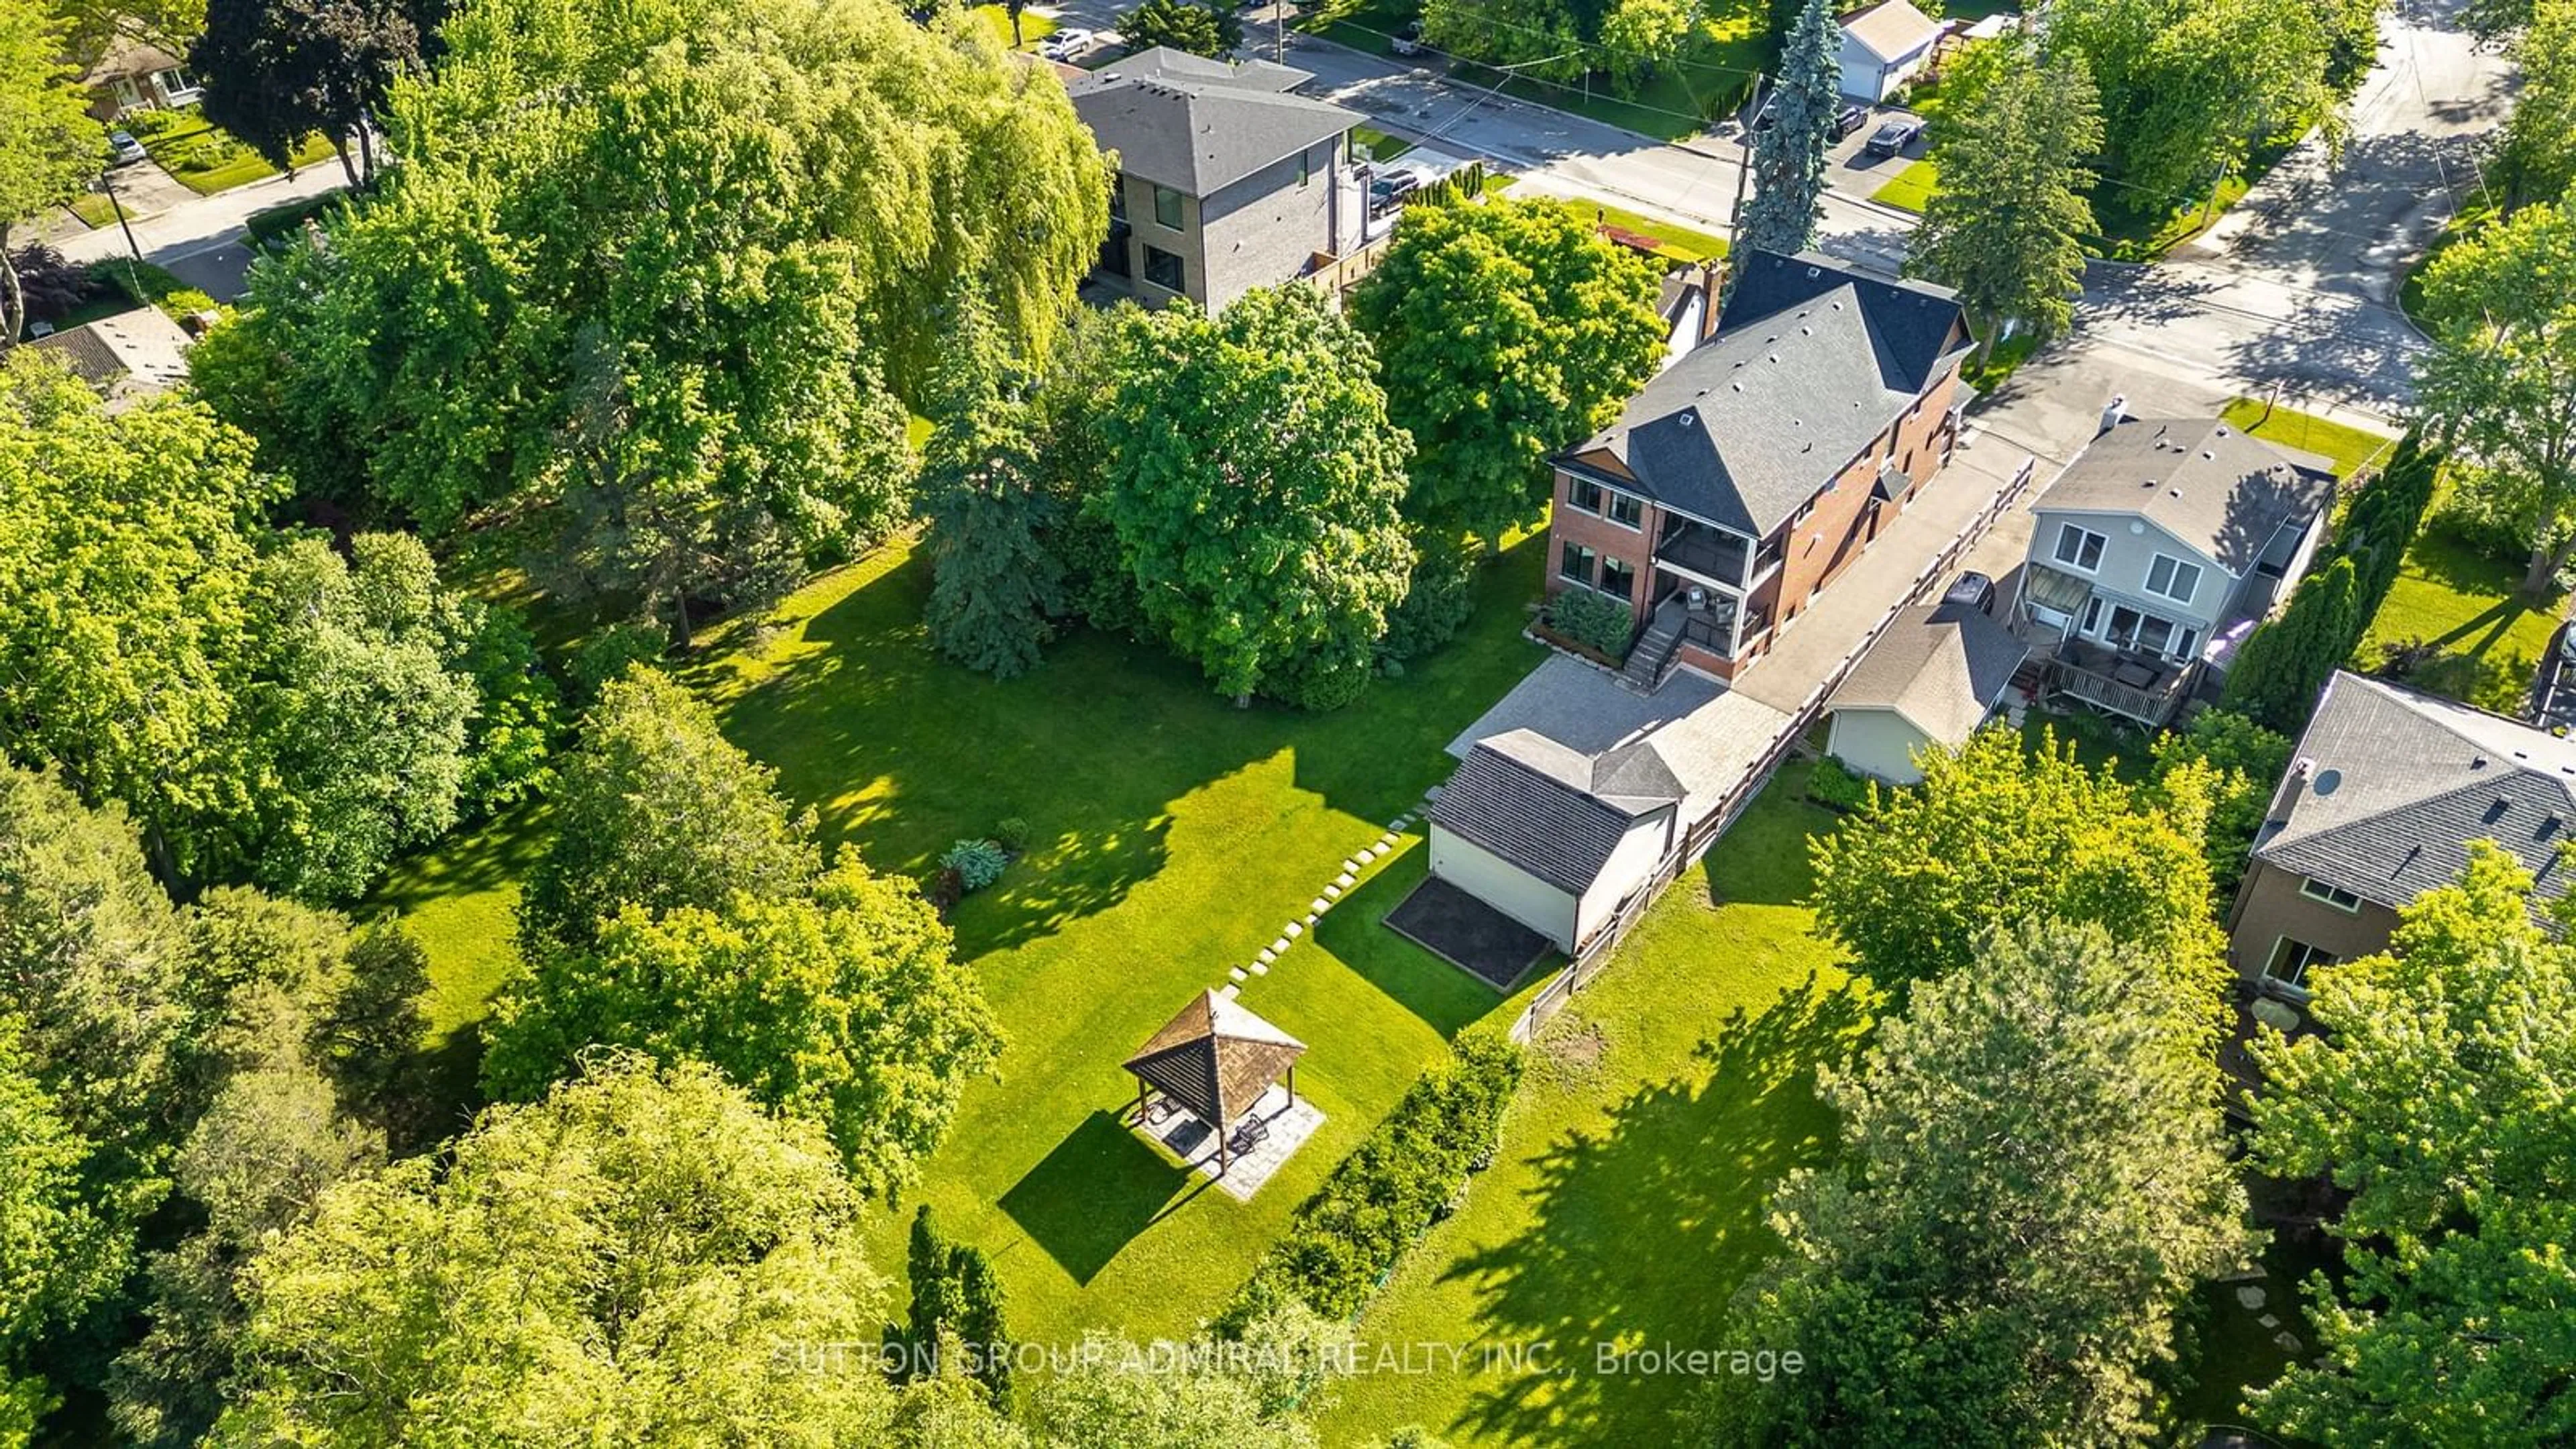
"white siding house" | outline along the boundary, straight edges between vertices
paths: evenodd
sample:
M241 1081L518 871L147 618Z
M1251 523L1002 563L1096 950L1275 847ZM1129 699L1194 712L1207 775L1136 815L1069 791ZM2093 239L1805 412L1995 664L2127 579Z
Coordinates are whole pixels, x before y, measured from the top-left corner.
M1914 784L1922 778L1915 758L1926 749L1959 747L1989 717L2027 656L2027 646L2002 623L1963 604L1911 608L1897 618L1827 702L1830 718L1827 752L1853 770L1893 784Z
M1429 829L1430 872L1544 936L1559 949L1572 954L1613 920L1622 902L1653 880L1658 865L1676 845L1684 789L1651 745L1635 744L1592 757L1526 729L1514 729L1479 741L1431 807Z
M1840 88L1844 95L1872 103L1881 102L1927 65L1941 33L1941 26L1905 0L1883 0L1840 21Z

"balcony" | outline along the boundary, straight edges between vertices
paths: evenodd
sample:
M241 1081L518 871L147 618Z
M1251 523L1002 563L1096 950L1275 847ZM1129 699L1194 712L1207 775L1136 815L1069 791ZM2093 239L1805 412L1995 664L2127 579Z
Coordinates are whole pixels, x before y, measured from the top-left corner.
M2202 667L2198 663L2178 664L2159 656L2110 649L2078 639L2061 646L2049 663L2049 686L2056 691L2115 714L2158 728L2168 723L2192 691Z
M1741 588L1747 585L1746 570L1752 543L1744 537L1673 515L1666 516L1656 547L1656 562L1726 587Z

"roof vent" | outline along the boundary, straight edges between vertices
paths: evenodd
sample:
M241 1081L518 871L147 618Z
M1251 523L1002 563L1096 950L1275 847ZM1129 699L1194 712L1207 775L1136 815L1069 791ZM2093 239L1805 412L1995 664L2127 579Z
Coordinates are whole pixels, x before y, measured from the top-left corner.
M2527 752L2518 749L2511 752L2516 760L2528 760L2528 756Z
M1808 335L1812 335L1812 329L1802 325L1799 330L1802 336Z
M1696 416L1693 411L1686 410L1678 415L1678 421L1680 426L1687 428L1695 426Z
M2166 490L2169 497L2179 500L2183 497L2179 490L2170 488Z
M1837 311L1842 310L1843 303L1837 299L1830 303L1832 309Z
M1809 266L1806 270L1806 276L1811 279L1820 275L1820 269L1814 266Z
M2483 755L2477 755L2472 758L2469 767L2473 770L2480 770L2485 768L2489 763L2487 758Z
M2214 459L2214 453L2208 450L2204 449L2200 456L2205 460L2209 460Z
M1731 389L1735 392L1740 393L1744 390L1740 381L1730 382Z
M2214 429L2214 436L2221 438L2228 437L2228 430L2223 424Z

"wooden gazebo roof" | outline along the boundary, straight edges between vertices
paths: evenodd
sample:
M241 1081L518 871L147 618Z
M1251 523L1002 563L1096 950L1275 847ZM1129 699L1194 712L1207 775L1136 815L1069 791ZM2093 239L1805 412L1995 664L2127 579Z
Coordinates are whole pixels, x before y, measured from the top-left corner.
M1195 998L1124 1063L1126 1069L1221 1132L1253 1106L1267 1088L1291 1070L1306 1048L1302 1043L1229 998L1209 989Z

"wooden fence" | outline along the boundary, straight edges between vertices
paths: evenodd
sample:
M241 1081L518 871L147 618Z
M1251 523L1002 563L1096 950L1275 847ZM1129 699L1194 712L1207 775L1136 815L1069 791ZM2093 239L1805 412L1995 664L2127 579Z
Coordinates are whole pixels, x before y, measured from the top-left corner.
M1903 611L1934 594L1996 520L2023 498L2035 475L2036 459L2026 459L2012 477L1916 575L1903 595L1880 616L1855 647L1842 656L1714 806L1687 829L1680 840L1608 922L1578 946L1569 965L1536 994L1511 1028L1512 1039L1525 1043L1605 966L1619 943L1661 891L1705 855L1794 752L1823 711L1824 704Z

